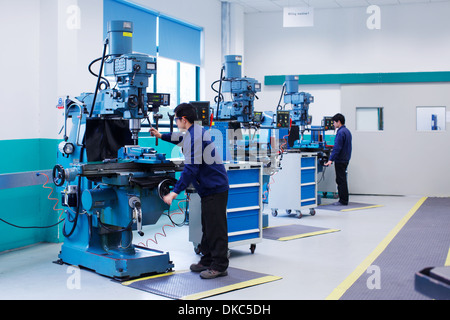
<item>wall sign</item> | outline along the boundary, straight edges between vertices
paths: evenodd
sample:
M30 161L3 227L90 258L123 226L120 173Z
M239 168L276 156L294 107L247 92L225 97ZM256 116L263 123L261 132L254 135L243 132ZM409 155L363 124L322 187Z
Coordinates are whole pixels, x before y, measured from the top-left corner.
M285 7L283 10L283 27L310 27L314 25L314 9L311 7Z

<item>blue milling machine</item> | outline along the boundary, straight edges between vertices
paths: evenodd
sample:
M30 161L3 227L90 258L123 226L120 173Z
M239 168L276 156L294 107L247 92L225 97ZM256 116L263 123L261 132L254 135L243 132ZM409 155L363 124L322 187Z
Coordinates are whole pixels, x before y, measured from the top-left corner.
M169 105L171 97L167 94L147 93L148 79L157 72L156 58L144 54L132 53L133 23L128 21L109 21L107 27L107 37L104 44L102 57L93 61L88 70L97 77L97 85L94 93L83 93L75 98L67 97L65 101L65 128L64 141L60 142L57 163L53 169L53 181L61 192L65 214L63 232L65 239L60 252L58 262L84 267L106 276L119 279L135 278L146 274L167 272L174 267L168 253L132 244L134 230L143 235L142 226L154 224L169 207L161 198L170 192L176 182L175 173L183 169L183 162L178 159L167 159L165 154L159 153L153 148L146 148L138 146L138 136L142 121L149 120L149 113L153 114L157 126L159 106ZM90 70L93 62L101 62L98 76ZM115 77L116 85L112 88L105 77Z
M216 121L235 121L241 123L247 123L253 120L254 114L253 100L257 98L256 93L261 91L261 84L256 79L247 77L242 77L242 56L238 55L226 55L224 64L221 70L221 75L219 81L219 90L212 89L218 93L217 99L217 103L215 111L215 117ZM232 101L225 101L221 92L229 93L232 97ZM214 82L212 86L216 83Z

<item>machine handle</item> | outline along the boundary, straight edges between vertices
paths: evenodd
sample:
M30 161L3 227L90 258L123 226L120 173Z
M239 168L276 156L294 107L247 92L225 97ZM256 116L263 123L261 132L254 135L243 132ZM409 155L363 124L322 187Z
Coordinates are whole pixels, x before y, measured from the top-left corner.
M175 115L176 114L171 115L169 112L167 113L170 121L170 133L173 133L173 126Z
M65 171L63 167L61 165L57 164L58 165L55 165L52 171L52 179L55 185L58 186L62 186L64 183L66 179Z
M155 121L155 126L157 131L159 128L159 119L160 119L164 116L160 115L162 114L156 113L153 117ZM156 141L155 139L155 145L158 146L158 139L159 138L155 137Z
M135 219L137 226L137 231L140 236L144 236L144 233L142 230L142 221L143 223L142 214L141 203L139 198L135 196L134 196L129 199L129 206L134 209L133 210L133 219Z

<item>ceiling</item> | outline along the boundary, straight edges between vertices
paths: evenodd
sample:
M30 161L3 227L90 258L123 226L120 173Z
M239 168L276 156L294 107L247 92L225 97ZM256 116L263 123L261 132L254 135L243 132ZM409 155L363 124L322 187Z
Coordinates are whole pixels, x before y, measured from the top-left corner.
M277 11L282 11L284 7L295 7L310 6L317 9L332 8L364 7L374 4L375 5L400 5L416 3L428 3L450 1L450 0L220 0L223 2L235 3L241 5L244 9L244 13L270 12Z

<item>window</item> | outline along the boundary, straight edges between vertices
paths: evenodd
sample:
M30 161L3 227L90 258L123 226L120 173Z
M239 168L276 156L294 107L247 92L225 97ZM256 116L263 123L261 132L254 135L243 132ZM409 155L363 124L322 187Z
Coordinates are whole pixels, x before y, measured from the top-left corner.
M436 107L426 106L424 107L417 107L416 110L416 127L417 131L438 131L445 130L446 120L446 106Z
M197 83L196 70L197 66L190 64L181 62L179 71L180 83L180 91L179 95L181 104L182 102L197 101L196 92Z
M197 101L197 66L188 63L178 62L174 60L161 57L158 57L157 62L157 67L158 71L156 77L156 92L161 93L170 93L170 106L167 108L161 108L160 112L163 116L162 121L170 121L167 112L173 113L173 109L179 104L184 102Z
M161 57L157 57L157 70L156 81L157 83L156 92L161 93L170 93L170 106L172 109L176 107L178 103L178 75L178 71L177 62L173 60Z
M356 107L356 131L384 131L383 112L383 107Z

